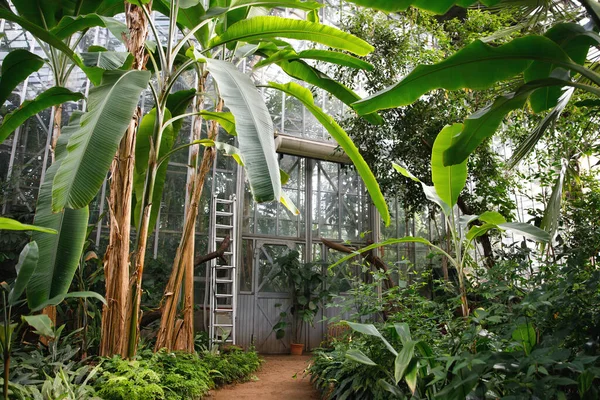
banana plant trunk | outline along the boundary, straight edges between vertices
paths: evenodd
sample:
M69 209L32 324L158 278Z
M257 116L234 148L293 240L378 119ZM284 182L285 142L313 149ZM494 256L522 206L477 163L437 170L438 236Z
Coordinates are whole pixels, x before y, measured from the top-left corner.
M100 349L100 355L107 356L118 354L123 357L127 357L128 331L126 327L126 321L130 283L130 245L133 181L133 176L135 161L135 151L136 133L141 115L141 111L138 107L123 138L111 167L109 210L110 225L109 244L103 261L105 274L107 304L103 308ZM142 70L147 60L143 50L148 31L148 23L141 8L126 2L126 20L129 31L127 42L128 51L134 55L133 69ZM151 3L145 6L151 9Z
M191 156L190 164L195 166L190 176L187 191L189 201L182 237L176 255L172 271L162 302L162 316L155 349L157 351L162 348L192 352L194 351L193 312L194 306L194 295L193 291L195 228L198 211L198 207L206 177L211 170L216 154L214 147L206 147L200 162L199 156L199 146L194 146ZM218 134L219 124L211 121L208 131L208 138L214 140ZM202 119L197 117L194 127L193 140L200 139L202 123ZM183 285L183 300L182 319L178 319L178 311L179 295ZM205 74L200 80L198 91L204 93ZM201 112L202 102L200 98L194 112ZM216 107L217 112L222 111L223 103L221 100Z

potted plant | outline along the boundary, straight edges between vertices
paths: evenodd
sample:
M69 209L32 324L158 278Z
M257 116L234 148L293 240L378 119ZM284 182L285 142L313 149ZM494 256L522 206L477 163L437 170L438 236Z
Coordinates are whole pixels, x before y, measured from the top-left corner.
M276 268L273 278L278 278L288 283L288 287L291 293L291 305L290 312L293 322L289 322L288 313L284 311L280 313L280 320L273 326L277 339L282 339L285 335L286 328L291 327L293 335L291 339L291 355L301 355L305 344L301 342L301 335L302 327L307 323L314 327L314 320L323 302L331 297L325 286L325 277L322 273L321 268L315 268L317 264L311 263L300 263L298 251L291 251L287 254L273 261Z

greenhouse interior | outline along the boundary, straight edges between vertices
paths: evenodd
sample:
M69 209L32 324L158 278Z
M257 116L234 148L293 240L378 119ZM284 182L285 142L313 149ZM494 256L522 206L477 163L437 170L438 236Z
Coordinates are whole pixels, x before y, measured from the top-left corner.
M600 3L596 0L15 0L0 0L0 231L2 399L55 400L259 399L600 399L600 118Z

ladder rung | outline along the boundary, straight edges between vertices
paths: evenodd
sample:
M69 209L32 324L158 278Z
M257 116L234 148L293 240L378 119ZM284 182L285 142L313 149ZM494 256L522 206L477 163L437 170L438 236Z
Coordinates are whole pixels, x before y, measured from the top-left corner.
M218 269L223 270L234 269L235 267L228 265L218 265L214 267L216 268L214 269L220 270Z
M214 281L218 284L234 283L233 282L233 280L231 279L217 279Z
M227 251L223 252L223 254L224 256L229 255L233 255L233 252Z
M222 199L217 198L216 201L217 203L224 204L232 204L234 200Z
M232 225L216 224L215 223L215 228L218 229L233 229L233 226Z
M213 324L214 327L233 327L233 324Z
M216 216L220 216L229 217L233 216L233 213L231 212L220 211L216 211Z
M216 343L233 343L233 339L228 339L223 341L223 340L214 339L213 342Z
M218 309L218 308L214 310L215 313L228 312L230 313L233 312L233 309Z
M215 297L220 298L232 298L233 296L233 294L221 294L215 293Z

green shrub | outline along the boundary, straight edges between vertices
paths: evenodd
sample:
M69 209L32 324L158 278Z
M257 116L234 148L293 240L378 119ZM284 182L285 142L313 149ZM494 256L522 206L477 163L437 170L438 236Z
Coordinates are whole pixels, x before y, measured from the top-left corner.
M244 352L244 351L233 349L225 353L218 355L208 352L203 353L203 360L211 371L212 377L217 386L229 383L246 381L250 378L251 374L259 368L261 361L255 351Z
M122 360L118 355L104 362L102 366L103 371L100 377L95 384L98 395L105 400L158 400L165 399L165 394L161 385L161 377L160 373L154 370L150 362L145 360L128 361Z

